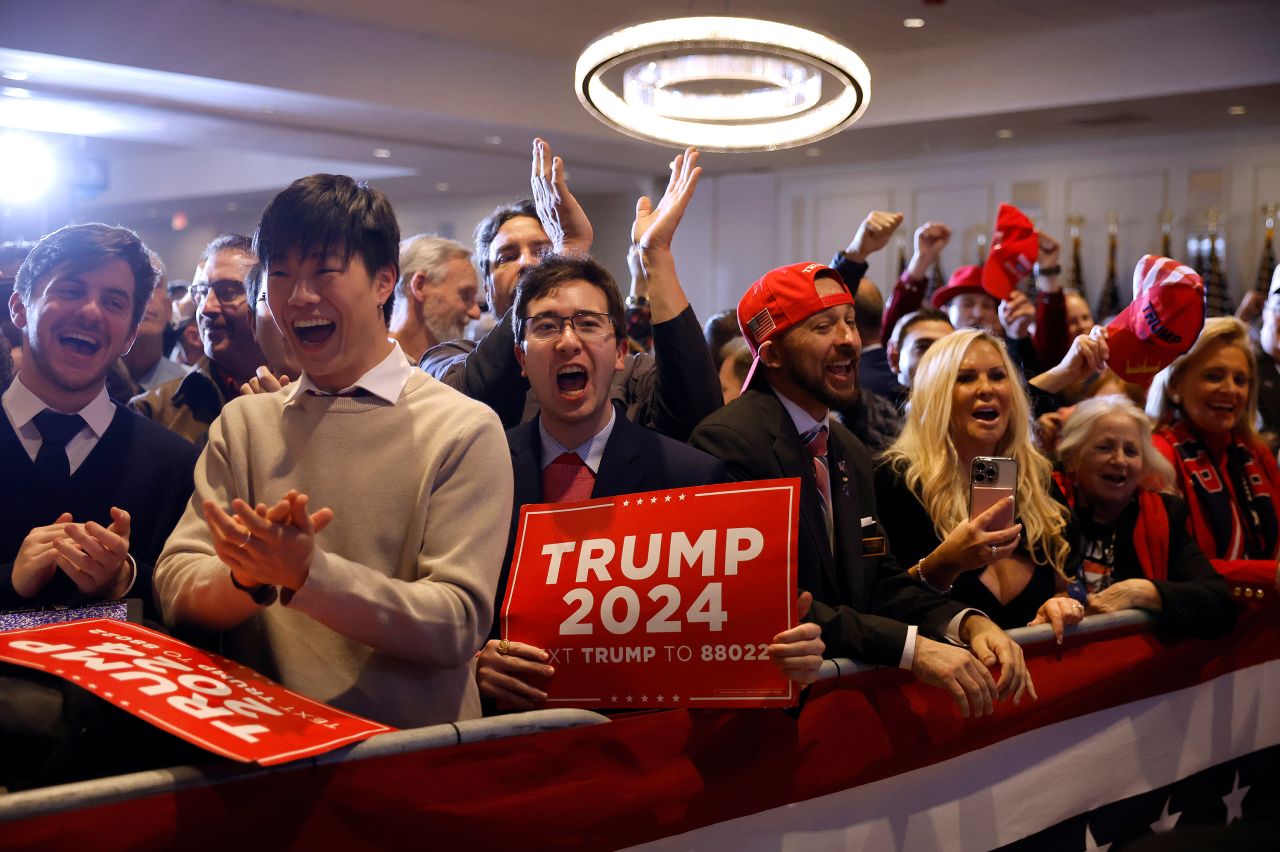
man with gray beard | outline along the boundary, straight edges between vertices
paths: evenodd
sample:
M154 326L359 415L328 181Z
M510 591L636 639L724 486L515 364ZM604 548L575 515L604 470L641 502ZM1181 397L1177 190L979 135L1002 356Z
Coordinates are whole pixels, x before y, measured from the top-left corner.
M429 348L442 342L462 338L467 321L481 318L477 298L479 279L471 260L471 250L461 242L434 235L420 234L401 241L400 247L400 277L396 286L389 330L414 366Z

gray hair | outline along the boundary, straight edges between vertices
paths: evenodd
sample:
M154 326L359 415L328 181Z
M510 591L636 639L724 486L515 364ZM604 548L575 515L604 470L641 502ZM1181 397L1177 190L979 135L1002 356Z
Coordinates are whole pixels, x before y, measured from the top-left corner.
M452 260L460 258L470 261L472 256L472 250L462 242L431 234L418 234L402 240L399 245L399 255L400 277L395 290L397 299L407 298L409 283L417 272L422 272L433 280L439 280L444 275L444 266Z
M1152 444L1152 424L1145 412L1122 393L1091 398L1079 403L1063 425L1058 445L1058 456L1064 468L1073 473L1097 422L1108 414L1122 414L1138 425L1143 469L1142 486L1150 490L1170 492L1174 491L1175 472L1172 465Z

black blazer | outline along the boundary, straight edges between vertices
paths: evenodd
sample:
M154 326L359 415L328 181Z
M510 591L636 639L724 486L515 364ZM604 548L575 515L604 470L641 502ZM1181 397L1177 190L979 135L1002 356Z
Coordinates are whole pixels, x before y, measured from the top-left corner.
M707 418L695 430L689 443L723 460L734 480L747 480L798 477L802 480L798 553L799 587L812 593L815 601L807 619L820 624L828 656L850 656L882 665L897 666L905 646L908 624L917 624L926 634L943 635L948 622L965 608L913 581L886 550L883 556L863 555L885 536L878 519L869 454L861 442L839 423L832 421L828 444L834 507L835 554L828 544L820 494L813 471L813 464L787 411L765 382L757 376L746 393ZM874 519L866 528L862 526L863 517Z
M615 404L615 422L603 455L591 497L609 497L638 492L721 483L731 481L725 466L715 458L629 421L619 405ZM514 478L514 495L507 547L499 581L490 638L497 638L500 633L500 613L511 564L521 508L527 504L543 503L539 419L535 419L507 431Z

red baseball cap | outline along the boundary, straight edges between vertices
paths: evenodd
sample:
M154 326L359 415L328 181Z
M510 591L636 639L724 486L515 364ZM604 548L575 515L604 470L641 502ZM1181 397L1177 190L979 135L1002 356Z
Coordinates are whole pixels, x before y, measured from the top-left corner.
M982 293L996 298L987 291L983 284L981 267L972 265L958 267L951 275L946 285L935 291L932 296L932 302L934 307L940 310L951 300L957 296L966 293Z
M1034 224L1022 211L1009 204L1001 204L998 212L991 250L982 268L982 280L986 290L998 300L1006 299L1016 284L1032 273L1039 251L1039 242Z
M1190 349L1203 327L1205 310L1205 290L1201 277L1192 269L1170 258L1145 254L1135 268L1133 279L1134 300L1108 326L1109 367L1126 382L1148 386L1155 374Z
M737 306L738 323L754 357L743 388L750 384L759 361L759 349L762 344L800 323L814 314L835 306L853 303L853 295L835 270L820 263L810 262L780 267L769 272L749 287Z

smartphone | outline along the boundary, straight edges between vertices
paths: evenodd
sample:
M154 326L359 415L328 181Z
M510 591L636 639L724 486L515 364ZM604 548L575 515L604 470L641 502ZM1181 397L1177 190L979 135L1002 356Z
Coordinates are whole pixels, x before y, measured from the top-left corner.
M975 517L1006 497L1013 497L1015 502L1003 524L998 523L995 528L1011 526L1016 515L1016 488L1018 476L1018 464L1015 459L1004 457L978 457L974 458L971 469L969 518Z

